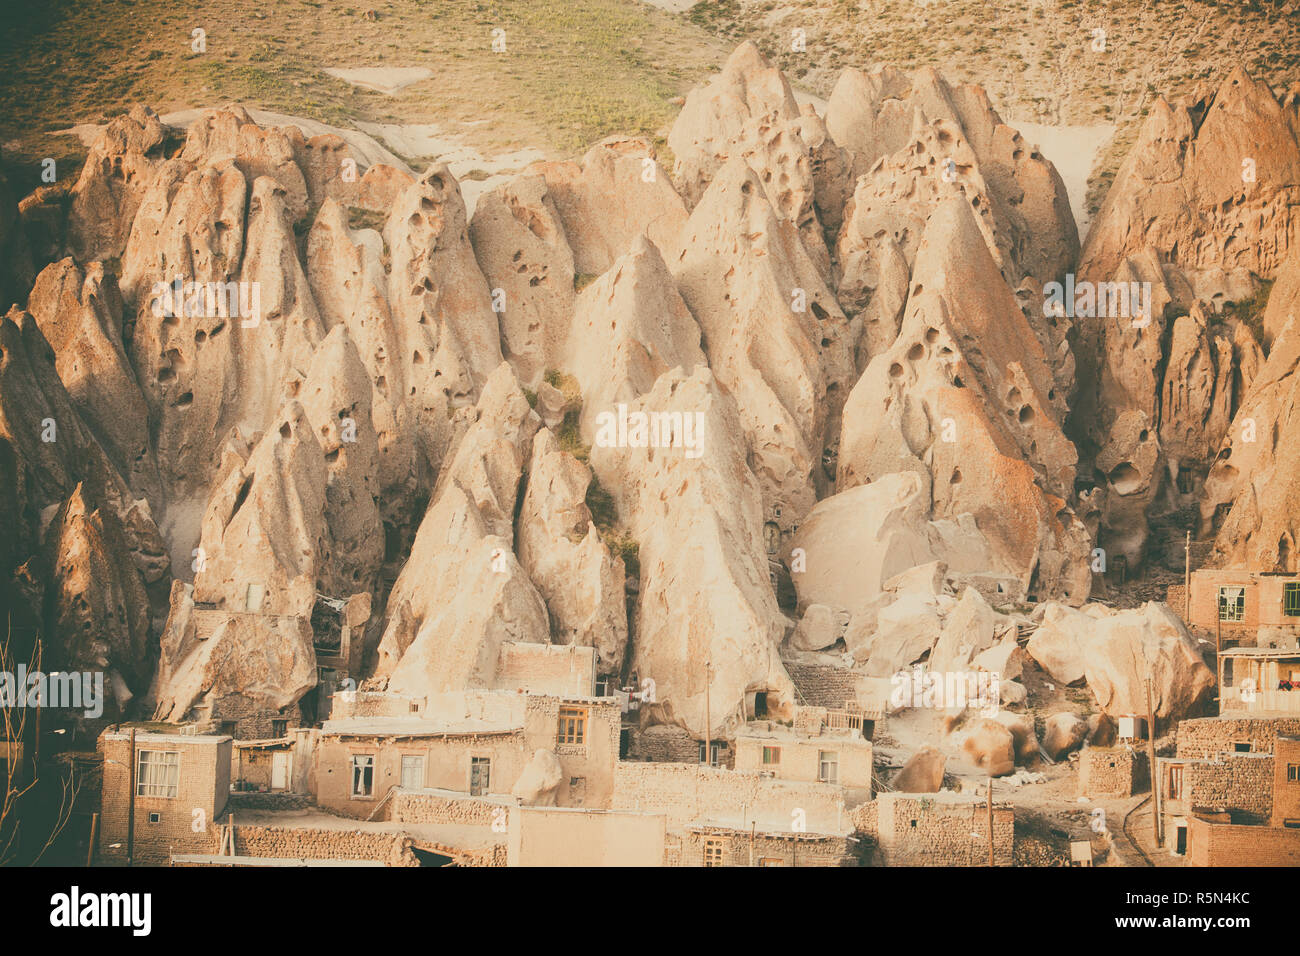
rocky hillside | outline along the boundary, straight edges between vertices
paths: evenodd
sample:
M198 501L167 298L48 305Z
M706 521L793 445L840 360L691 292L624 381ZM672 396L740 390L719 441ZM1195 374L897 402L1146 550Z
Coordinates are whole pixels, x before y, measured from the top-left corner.
M12 309L0 325L0 472L12 490L0 513L0 569L8 603L65 666L109 669L119 712L181 720L232 696L269 710L294 705L316 685L312 616L324 596L362 632L364 679L407 694L493 685L504 642L592 645L601 676L654 678L653 720L705 733L732 729L755 692L778 718L797 700L782 654L836 647L865 674L883 677L932 652L969 662L1026 602L1082 606L1094 591L1096 547L1143 564L1148 517L1199 504L1223 557L1294 566L1294 467L1283 441L1295 407L1295 288L1284 265L1300 256L1300 104L1237 70L1217 88L1175 105L1158 99L1082 250L1060 175L994 109L984 89L925 70L844 71L823 114L797 103L786 75L747 42L712 80L691 90L670 130L671 170L644 138L607 137L575 161L535 163L467 208L460 183L443 163L416 174L367 159L339 137L256 123L239 106L208 111L181 132L138 105L102 130L75 185L0 203ZM1211 679L1175 621L1160 620L1160 714L1187 709ZM1132 317L1061 307L1054 284L1149 282L1149 306ZM1262 322L1219 308L1261 293L1278 280ZM1243 415L1258 431L1248 450L1236 445ZM976 621L979 647L957 640Z

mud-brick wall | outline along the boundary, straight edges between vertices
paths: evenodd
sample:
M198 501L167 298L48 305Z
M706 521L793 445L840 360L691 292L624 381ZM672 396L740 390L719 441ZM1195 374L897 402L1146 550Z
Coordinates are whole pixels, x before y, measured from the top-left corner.
M384 810L384 818L393 822L420 824L457 824L490 826L495 819L506 820L509 808L498 802L468 798L457 798L429 792L406 791L395 789Z

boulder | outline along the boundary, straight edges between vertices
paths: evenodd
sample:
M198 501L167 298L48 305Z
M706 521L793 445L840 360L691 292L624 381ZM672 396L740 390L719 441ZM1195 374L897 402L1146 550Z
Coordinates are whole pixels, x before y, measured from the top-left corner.
M1016 743L1011 729L996 720L985 718L975 723L963 738L962 749L979 768L991 776L1003 776L1015 770Z
M554 806L558 789L563 781L564 770L560 760L551 750L537 749L530 760L521 771L511 791L512 795L524 806Z
M926 745L913 754L892 781L891 787L894 791L902 793L938 793L942 788L946 757L936 748Z
M1068 712L1061 712L1046 718L1042 746L1045 753L1053 760L1059 760L1068 753L1081 747L1089 735L1089 723L1076 715Z
M1033 716L1000 711L994 718L1011 732L1014 740L1016 760L1021 763L1027 763L1037 758L1039 747Z
M831 647L842 638L844 630L840 619L843 614L847 619L847 612L822 604L810 604L796 626L790 640L791 647L798 650L815 651Z

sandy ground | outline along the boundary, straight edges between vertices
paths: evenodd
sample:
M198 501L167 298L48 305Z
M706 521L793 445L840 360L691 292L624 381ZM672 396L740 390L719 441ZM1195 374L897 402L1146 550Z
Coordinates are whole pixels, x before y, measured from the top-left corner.
M416 67L401 68L397 67L374 67L372 68L327 68L322 71L327 74L359 87L391 95L413 84L432 77L434 73L431 69Z
M697 4L700 0L642 0L650 5L669 12L677 13L687 11Z
M547 158L541 149L528 147L491 156L485 156L455 135L434 124L375 124L359 122L358 126L365 133L383 142L395 152L408 158L421 169L431 162L445 162L459 181L468 216L472 216L479 196L508 181L530 163Z
M1049 126L1009 120L1008 124L1019 130L1027 142L1036 145L1044 157L1053 163L1064 181L1081 242L1085 239L1091 223L1086 206L1087 182L1097 155L1110 139L1116 128L1108 124L1089 126Z

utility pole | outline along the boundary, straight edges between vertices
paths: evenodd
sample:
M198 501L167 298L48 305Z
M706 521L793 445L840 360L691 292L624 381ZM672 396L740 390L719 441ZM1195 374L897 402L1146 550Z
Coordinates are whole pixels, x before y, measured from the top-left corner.
M706 765L711 766L711 755L710 692L711 652L706 659L705 670L705 735L703 761Z
M92 866L94 857L95 845L97 834L99 813L93 812L91 817L89 846L88 847L86 865L88 868Z
M1159 801L1156 773L1156 760L1155 737L1156 730L1155 717L1152 701L1152 681L1149 676L1146 681L1146 691L1148 718L1148 741L1149 777L1152 794L1153 833L1157 847L1163 847L1159 823L1158 799Z
M130 729L129 796L127 847L127 863L128 867L133 865L134 835L136 792L137 787L136 774L136 727Z
M993 817L993 779L991 774L988 779L987 809L988 813L989 849L989 866L994 868L994 840Z
M1184 617L1186 622L1190 624L1190 529L1186 530L1185 551L1185 612Z

